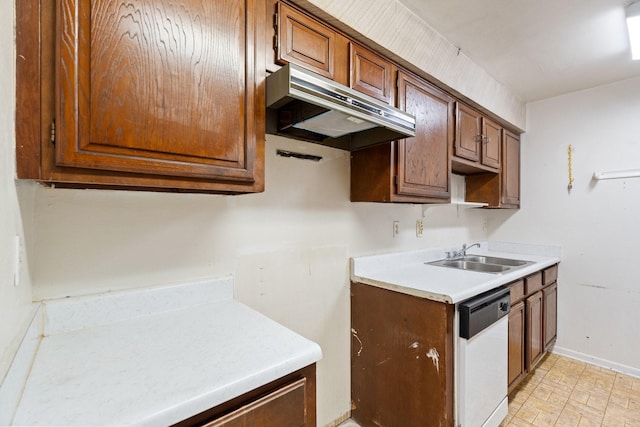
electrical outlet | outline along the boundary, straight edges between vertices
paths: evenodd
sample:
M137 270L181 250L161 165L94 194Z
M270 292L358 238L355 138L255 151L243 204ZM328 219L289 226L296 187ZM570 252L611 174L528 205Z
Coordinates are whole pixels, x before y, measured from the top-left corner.
M416 222L416 236L420 238L421 237L423 237L424 231L424 224L422 219L418 219Z
M393 221L393 236L394 238L399 235L399 221Z

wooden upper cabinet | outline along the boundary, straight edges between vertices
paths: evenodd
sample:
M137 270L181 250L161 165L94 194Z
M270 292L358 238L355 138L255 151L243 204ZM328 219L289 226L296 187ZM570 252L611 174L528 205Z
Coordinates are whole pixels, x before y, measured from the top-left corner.
M178 3L165 0L62 0L43 4L39 22L26 22L22 13L17 19L21 37L42 44L40 50L24 48L32 60L31 71L38 75L42 96L39 112L43 120L39 143L30 143L30 149L41 151L42 164L39 176L22 176L59 184L82 187L137 188L237 193L263 191L264 181L264 51L256 52L256 43L264 34L264 13L257 13L263 6L256 0L228 0L220 1L184 0ZM46 138L50 121L55 121L55 147ZM19 78L18 91L30 82ZM18 129L18 146L26 133ZM38 0L24 0L36 4Z
M394 105L394 65L389 61L377 54L355 43L350 43L350 87L361 92L385 102Z
M493 121L485 117L478 111L460 102L456 102L456 132L454 145L453 170L460 173L469 174L487 172L499 172L501 157L502 127Z
M416 117L416 136L398 141L397 153L398 163L397 194L402 195L441 199L450 199L450 174L449 149L453 134L453 116L454 100L438 89L425 81L403 72L398 72L398 107Z
M504 132L503 145L501 179L501 206L508 207L518 208L520 204L520 137L517 135L506 130Z
M471 202L479 202L488 203L488 207L493 208L520 208L520 139L518 135L509 131L502 129L501 138L502 149L500 153L501 158L499 174L488 172L476 174L472 174L466 177L466 201Z
M244 73L247 29L244 24L248 5L243 1L205 2L198 0L185 0L178 6L166 1L153 1L61 0L60 5L56 69L57 73L56 156L57 164L64 166L153 174L184 176L199 178L224 178L250 182L254 180L253 171L256 132L252 118L259 111L254 104L253 72Z
M408 112L416 117L416 136L355 151L351 155L351 201L426 203L442 203L450 200L450 151L453 135L454 100L426 81L400 70L398 74L397 101L398 107Z
M477 163L480 159L480 146L482 129L481 116L479 112L463 104L456 102L456 133L454 151L455 156L466 159Z
M345 37L312 17L285 3L277 2L276 33L276 62L282 65L288 63L294 63L325 77L339 82L346 85L347 81L348 41Z
M501 160L502 136L502 127L498 124L486 118L483 118L482 122L482 133L483 137L482 144L482 152L481 161L482 165L493 168L498 169L500 168Z

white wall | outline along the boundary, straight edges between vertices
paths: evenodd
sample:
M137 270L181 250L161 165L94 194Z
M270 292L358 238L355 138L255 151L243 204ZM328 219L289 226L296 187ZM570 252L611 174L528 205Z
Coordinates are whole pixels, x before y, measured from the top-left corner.
M522 209L516 214L502 213L496 216L491 239L562 245L562 261L559 272L559 329L556 347L560 351L640 375L640 343L637 326L640 322L640 284L637 268L640 258L640 178L600 181L592 181L594 171L640 169L640 77L530 104L527 108L528 130L524 137L522 151ZM575 181L571 193L567 193L568 173L568 144L574 145L573 170Z
M23 259L22 280L18 286L14 286L15 242L16 234L24 243L25 237L18 194L14 181L15 171L15 135L14 128L15 80L13 39L13 2L0 2L0 47L0 83L0 97L2 104L0 111L0 319L0 383L4 377L19 342L16 330L24 328L30 312L29 308L31 299L28 272L26 266L26 259ZM21 190L23 207L25 217L30 218L30 198L33 192L28 184ZM28 219L25 227L29 227Z
M318 395L319 425L327 425L350 411L349 256L433 246L451 245L488 239L482 225L489 212L442 207L430 209L427 214L425 237L415 237L415 221L422 216L421 206L362 203L350 203L349 198L349 153L340 150L268 136L266 163L266 192L259 194L235 196L175 194L37 188L35 192L34 272L34 298L40 299L167 283L200 277L232 274L236 277L235 297L321 345L324 356L318 367ZM276 148L322 155L320 163L275 156ZM401 222L401 236L392 238L392 220Z

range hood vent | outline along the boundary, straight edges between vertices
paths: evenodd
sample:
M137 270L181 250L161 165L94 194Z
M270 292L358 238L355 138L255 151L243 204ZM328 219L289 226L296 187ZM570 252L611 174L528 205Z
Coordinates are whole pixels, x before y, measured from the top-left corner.
M267 133L277 134L351 151L373 145L399 139L415 136L415 117L380 101L293 64L288 64L266 78L267 117Z

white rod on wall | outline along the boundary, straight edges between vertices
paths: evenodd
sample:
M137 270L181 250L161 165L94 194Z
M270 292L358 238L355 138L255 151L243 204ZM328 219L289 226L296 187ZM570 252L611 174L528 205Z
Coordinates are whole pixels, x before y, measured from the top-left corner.
M596 171L593 177L595 180L618 179L631 178L636 177L640 177L640 169L634 169L636 170L614 171L606 172Z

